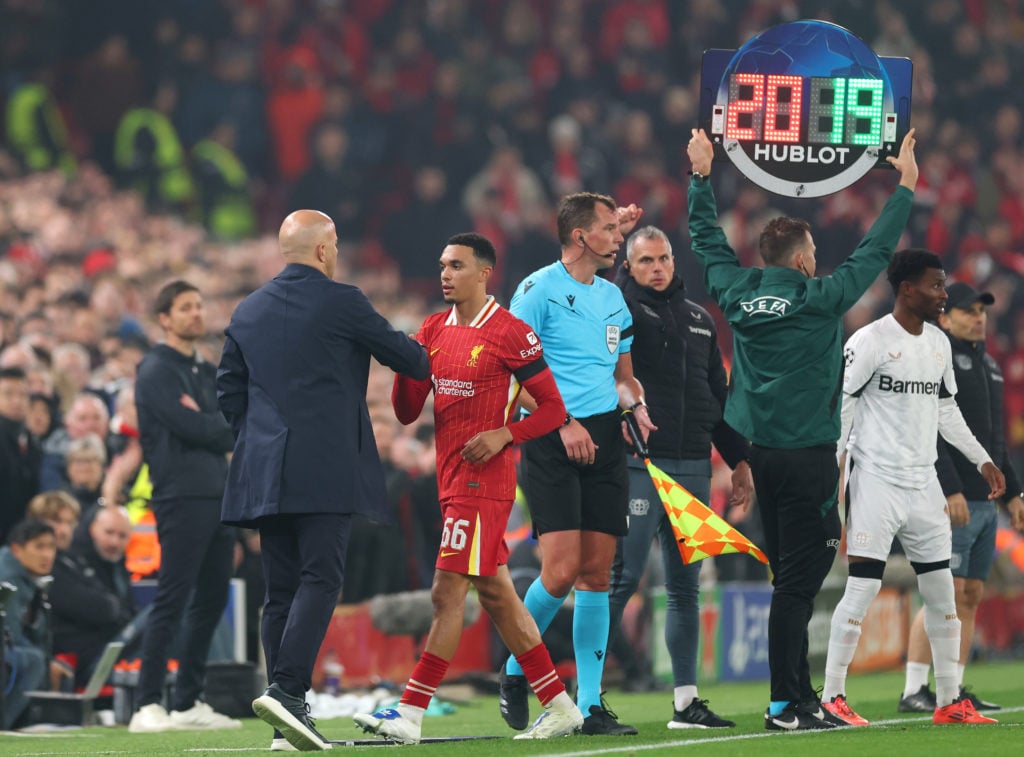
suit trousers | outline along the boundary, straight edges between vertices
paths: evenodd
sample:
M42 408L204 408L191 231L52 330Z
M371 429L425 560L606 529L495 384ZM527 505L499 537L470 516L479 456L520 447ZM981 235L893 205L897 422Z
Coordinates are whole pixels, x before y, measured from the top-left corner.
M311 687L314 665L342 589L345 560L353 516L349 514L297 514L268 516L259 520L259 528L266 592L261 630L269 683L277 683L286 693L302 698ZM391 566L381 565L379 569L388 570Z
M798 449L779 449L751 445L750 464L765 534L765 549L773 574L773 591L769 615L768 635L772 701L804 701L814 698L808 662L808 627L815 598L834 561L839 545L841 526L837 505L839 473L834 444Z
M142 642L138 706L161 702L169 650L184 620L186 630L170 709L180 711L190 709L203 691L207 659L213 634L227 605L236 531L220 523L220 501L212 499L183 499L153 503L161 552L158 586Z

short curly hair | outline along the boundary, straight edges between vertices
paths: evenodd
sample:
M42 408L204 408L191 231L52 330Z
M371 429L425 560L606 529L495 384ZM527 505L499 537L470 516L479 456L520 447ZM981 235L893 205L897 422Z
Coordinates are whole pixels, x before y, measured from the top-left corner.
M899 251L894 254L887 268L886 275L894 293L898 295L900 286L905 281L915 282L920 279L927 269L943 269L942 262L938 255L925 249L911 248Z
M489 239L478 233L474 232L465 232L451 236L447 241L447 245L464 246L471 248L476 259L481 262L492 267L496 266L497 258L494 246Z

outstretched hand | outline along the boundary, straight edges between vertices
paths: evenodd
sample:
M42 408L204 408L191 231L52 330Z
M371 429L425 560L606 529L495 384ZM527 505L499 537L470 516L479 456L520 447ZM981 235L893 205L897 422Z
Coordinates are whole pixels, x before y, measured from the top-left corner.
M915 129L911 128L904 137L898 156L890 156L885 159L897 170L902 174L900 184L913 191L917 183L919 171L914 150L916 144Z
M692 136L687 146L687 153L691 162L693 172L706 176L710 175L714 151L713 145L703 129L691 129Z

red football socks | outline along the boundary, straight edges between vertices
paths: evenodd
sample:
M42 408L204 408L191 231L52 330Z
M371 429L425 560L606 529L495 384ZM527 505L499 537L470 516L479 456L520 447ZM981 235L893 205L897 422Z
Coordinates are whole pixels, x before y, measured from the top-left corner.
M426 709L430 702L449 667L450 662L428 652L424 652L412 673L400 700L401 704L406 704Z
M565 691L565 687L555 670L547 648L543 644L539 644L516 658L523 670L526 678L542 705L546 706L554 697Z

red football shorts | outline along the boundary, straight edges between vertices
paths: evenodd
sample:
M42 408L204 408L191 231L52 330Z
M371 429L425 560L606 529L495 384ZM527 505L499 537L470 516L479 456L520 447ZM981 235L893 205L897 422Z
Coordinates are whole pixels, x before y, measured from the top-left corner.
M492 576L496 574L497 566L507 564L509 552L504 536L513 504L511 500L507 501L476 498L453 498L441 503L443 522L442 537L435 566L439 569L470 576Z

